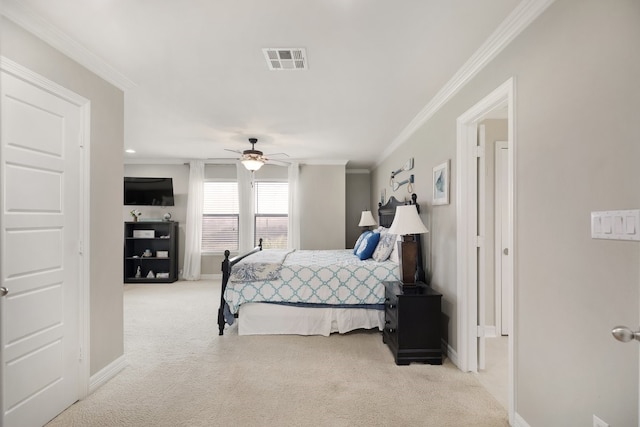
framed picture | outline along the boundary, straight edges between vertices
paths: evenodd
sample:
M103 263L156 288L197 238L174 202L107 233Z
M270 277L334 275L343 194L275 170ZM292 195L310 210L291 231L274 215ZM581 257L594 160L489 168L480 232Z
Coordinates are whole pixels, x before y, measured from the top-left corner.
M432 205L442 205L449 204L449 159L447 161L433 168L433 198Z

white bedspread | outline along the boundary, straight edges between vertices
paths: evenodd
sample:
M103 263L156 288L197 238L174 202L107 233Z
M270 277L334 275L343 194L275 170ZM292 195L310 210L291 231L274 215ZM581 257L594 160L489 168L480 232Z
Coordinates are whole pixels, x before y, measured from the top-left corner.
M248 257L244 258L233 266L231 272L230 281L235 282L250 282L264 280L275 280L280 278L280 271L283 263L287 255L293 251L292 249L271 249L257 252Z
M371 259L360 261L351 249L346 250L296 251L287 254L280 270L278 279L257 281L228 282L224 297L229 306L231 313L236 313L242 304L250 302L280 302L322 304L341 307L359 305L380 305L384 303L384 290L383 281L399 280L398 264L392 261L377 262ZM251 263L252 255L246 258Z

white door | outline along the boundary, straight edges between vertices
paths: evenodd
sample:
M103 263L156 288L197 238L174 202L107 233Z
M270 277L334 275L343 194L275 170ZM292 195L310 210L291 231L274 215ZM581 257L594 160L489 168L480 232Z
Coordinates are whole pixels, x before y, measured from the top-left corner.
M508 223L509 213L508 208L509 204L508 195L508 143L503 141L497 141L495 149L495 239L496 248L495 255L496 289L496 325L500 327L497 332L504 336L509 335L510 328L509 317L512 287L509 265L507 258L510 254L508 239Z
M0 298L1 324L2 426L42 426L78 399L80 372L79 293L81 259L79 253L81 218L80 212L81 112L79 107L62 98L42 89L3 70L0 78L2 138L0 150L0 170L1 286L9 292Z

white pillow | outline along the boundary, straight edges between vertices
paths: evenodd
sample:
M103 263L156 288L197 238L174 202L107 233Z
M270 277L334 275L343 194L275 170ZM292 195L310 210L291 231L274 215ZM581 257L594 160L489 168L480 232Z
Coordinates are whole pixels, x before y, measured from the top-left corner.
M373 251L372 257L375 261L380 262L386 261L389 257L392 251L396 245L396 235L386 232L388 233L382 234L374 252Z
M393 245L393 248L389 256L389 260L399 264L399 260L398 247L397 242L401 241L401 236L397 235L395 241Z

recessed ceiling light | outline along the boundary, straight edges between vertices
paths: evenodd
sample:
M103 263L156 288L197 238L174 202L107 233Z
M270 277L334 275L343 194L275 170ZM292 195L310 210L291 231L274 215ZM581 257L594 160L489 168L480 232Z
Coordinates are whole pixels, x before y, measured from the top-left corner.
M126 149L125 151L126 153L130 153L131 154L136 153L136 151L132 149Z

